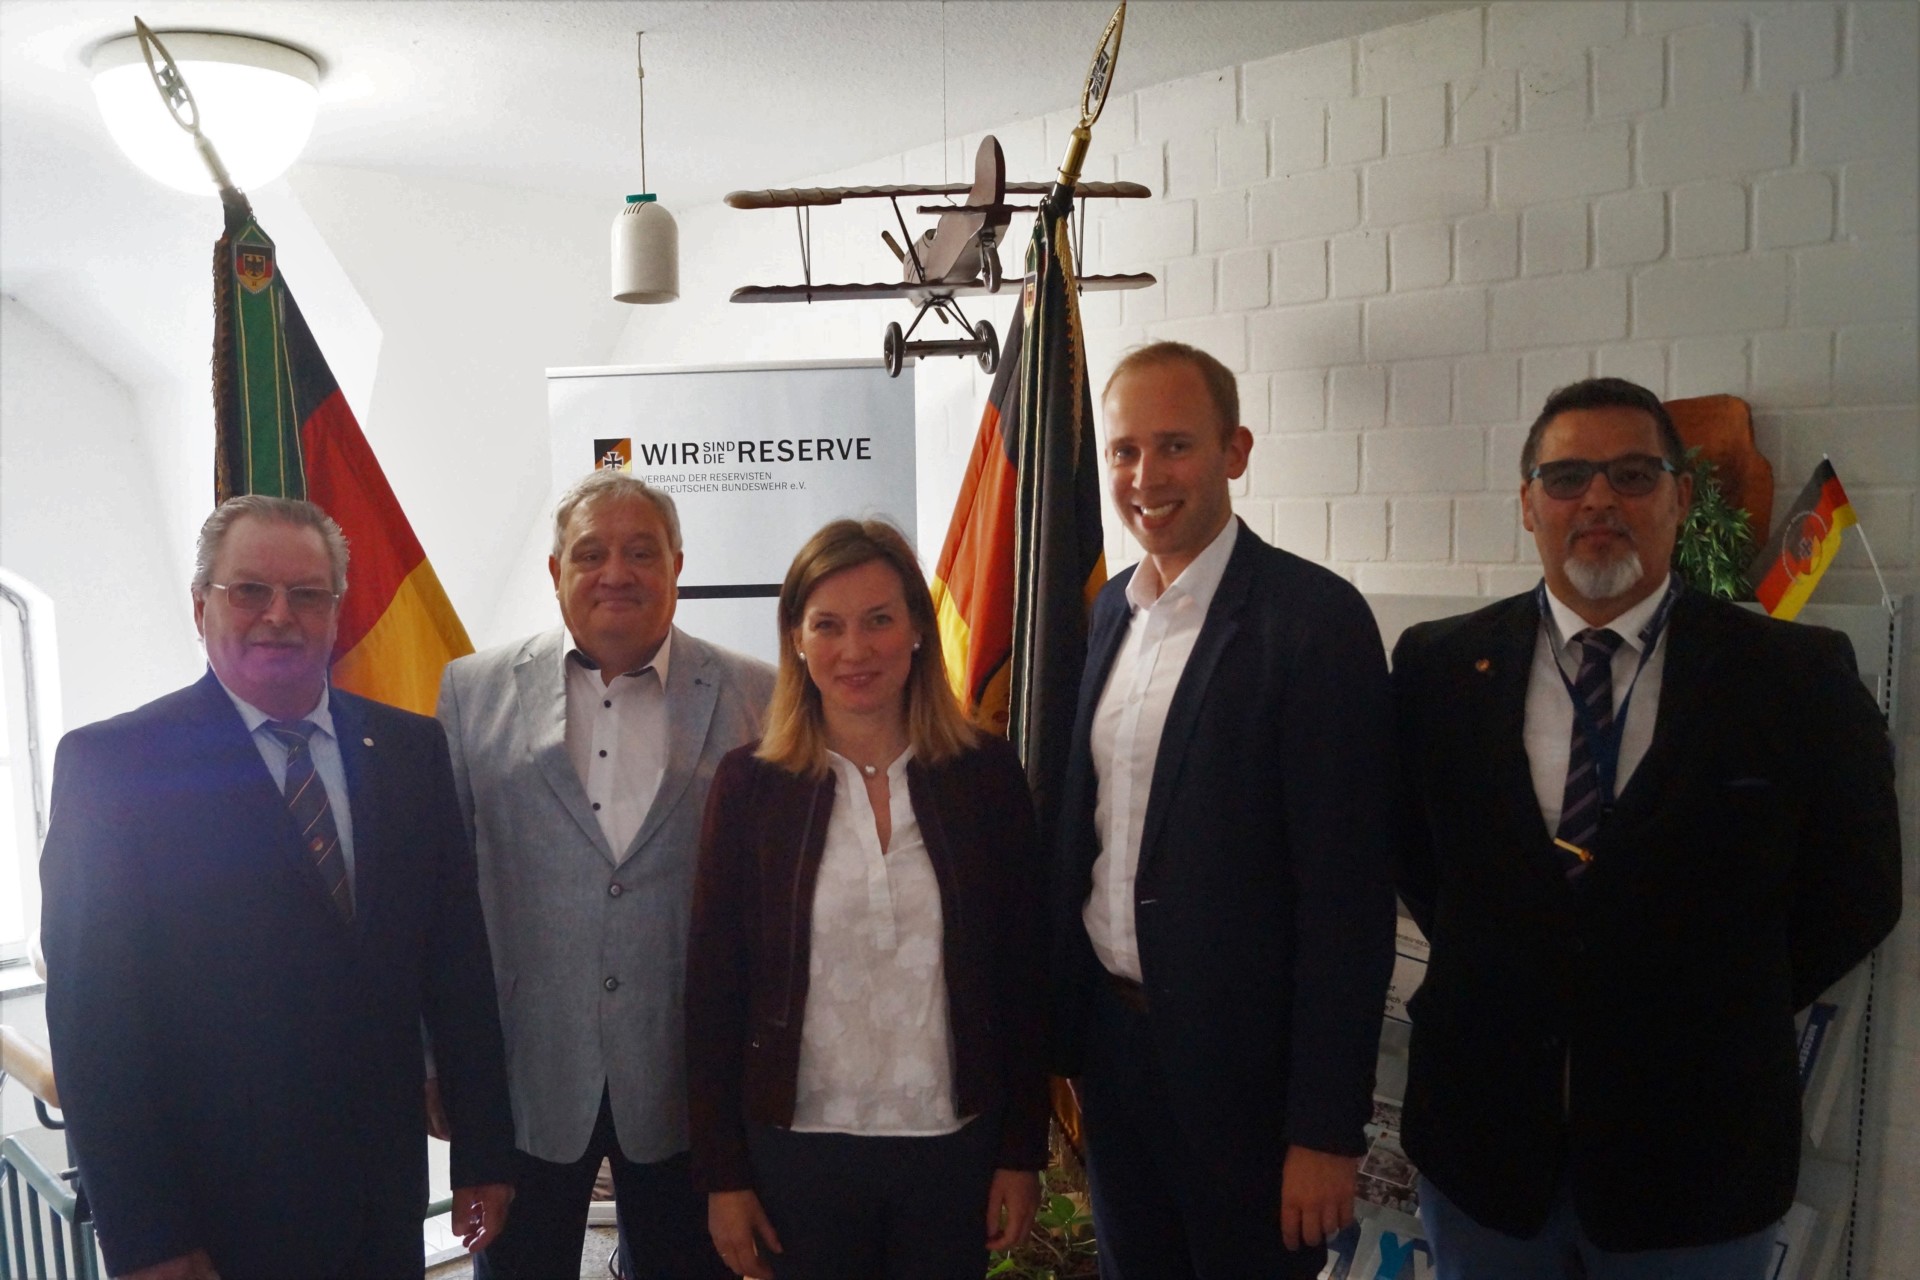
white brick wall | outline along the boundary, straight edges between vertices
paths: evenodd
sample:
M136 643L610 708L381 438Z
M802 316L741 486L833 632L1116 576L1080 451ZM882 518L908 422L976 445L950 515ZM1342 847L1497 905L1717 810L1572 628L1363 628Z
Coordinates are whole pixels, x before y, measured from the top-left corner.
M1438 148L1446 143L1448 94L1446 85L1435 84L1391 95L1387 100L1387 149L1390 154L1404 154Z
M1433 287L1446 283L1451 273L1451 227L1444 222L1397 228L1391 235L1390 260L1391 287L1397 291Z
M1585 129L1540 134L1503 141L1494 148L1494 193L1497 204L1509 207L1625 189L1629 184L1629 130L1625 124L1601 124Z
M1530 208L1522 214L1522 237L1521 258L1522 274L1529 276L1581 270L1587 266L1588 237L1587 232L1589 207L1584 201Z
M1486 204L1486 160L1482 149L1451 149L1429 155L1390 159L1365 170L1368 218L1371 223L1384 224L1455 215L1481 208Z
M1384 151L1384 99L1373 97L1331 104L1328 113L1328 161L1335 164L1346 164L1378 158Z
M1329 383L1327 425L1332 430L1362 430L1383 427L1386 421L1387 369L1381 365L1343 366L1331 371Z
M1483 15L1476 10L1460 11L1366 35L1359 39L1360 72L1359 85L1361 93L1380 93L1444 82L1481 66L1483 49Z
M1386 292L1388 281L1388 234L1382 230L1362 230L1335 236L1330 241L1331 265L1331 293L1335 298L1364 296Z
M1153 270L1162 285L1087 305L1093 384L1129 345L1165 335L1201 342L1238 369L1257 445L1236 503L1257 530L1374 590L1508 594L1537 580L1537 551L1518 525L1517 460L1525 429L1550 389L1594 372L1630 377L1669 397L1723 391L1748 397L1784 506L1824 452L1834 459L1896 593L1920 592L1920 357L1916 356L1919 4L1555 0L1474 8L1148 88L1110 102L1094 141L1119 176L1150 182L1160 198L1094 208L1087 247L1090 270ZM718 209L683 216L683 300L671 309L636 309L620 358L649 363L872 353L883 317L840 324L835 309L727 308L738 262L787 254L792 232L776 219ZM1855 1276L1907 1280L1920 1238L1920 1095L1889 1105L1893 1071L1882 1071L1870 1109L1877 1122ZM1905 1049L1900 1082L1920 1080L1920 695L1920 627L1910 627L1902 753L1910 908L1884 970L1884 1043ZM922 551L938 541L988 380L959 361L920 364ZM1861 602L1879 598L1860 542L1850 534L1818 598ZM1061 122L1047 118L1044 164L1057 162ZM1113 565L1138 553L1116 529L1108 541ZM1011 299L977 309L1002 327Z
M1593 271L1571 276L1521 281L1495 286L1492 291L1491 346L1503 350L1611 340L1626 337L1628 318L1626 274L1618 271Z
M1345 230L1359 223L1358 173L1349 167L1263 183L1249 190L1249 207L1252 237L1258 241L1281 241ZM1121 209L1113 216L1123 222L1133 210Z
M1477 290L1435 291L1371 300L1366 305L1367 350L1374 359L1407 359L1471 353L1485 349L1485 297Z
M1527 68L1582 56L1589 47L1617 42L1626 34L1627 4L1598 2L1574 5L1554 3L1520 3L1497 5L1487 11L1485 57L1490 66Z

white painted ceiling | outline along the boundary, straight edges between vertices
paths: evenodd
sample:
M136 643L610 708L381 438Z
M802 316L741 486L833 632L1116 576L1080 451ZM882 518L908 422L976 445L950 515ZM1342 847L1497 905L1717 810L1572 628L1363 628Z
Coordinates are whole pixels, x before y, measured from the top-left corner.
M426 0L0 0L0 288L39 312L133 386L168 380L186 352L176 326L116 290L136 274L151 298L204 292L213 202L169 193L132 170L114 148L94 108L84 66L99 43L129 33L136 11L154 28L233 31L275 39L310 52L322 67L322 109L303 163L362 168L617 201L640 187L633 32L646 30L647 183L677 210L707 204L731 188L786 185L953 136L1074 106L1109 0L601 0L597 2ZM1283 3L1266 0L1132 0L1114 89L1117 93L1410 20L1463 4L1383 0Z
M604 195L638 189L638 101L633 32L647 31L648 178L682 206L707 202L734 186L775 186L984 127L1065 108L1076 102L1089 58L1111 6L1107 0L664 0L478 3L467 0L5 0L0 5L0 100L9 134L55 120L104 144L82 67L96 45L129 32L136 10L153 28L230 30L272 38L310 52L323 69L323 106L307 158L315 163L392 169L481 182ZM1374 29L1459 5L1378 0L1278 4L1272 0L1132 0L1115 88L1117 92Z

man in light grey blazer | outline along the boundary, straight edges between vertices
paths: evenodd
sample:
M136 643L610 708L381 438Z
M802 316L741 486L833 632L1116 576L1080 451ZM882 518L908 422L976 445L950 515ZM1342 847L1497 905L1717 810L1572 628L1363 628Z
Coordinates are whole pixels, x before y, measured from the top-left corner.
M551 571L564 623L561 628L456 661L445 672L437 711L449 739L458 792L475 846L506 1045L517 1154L517 1198L509 1227L475 1262L478 1280L534 1280L577 1275L592 1184L604 1157L612 1163L617 1207L632 1280L715 1280L728 1275L707 1237L705 1204L689 1181L682 996L689 908L701 821L713 770L726 752L757 737L774 676L767 664L713 646L672 627L683 548L672 498L627 474L599 470L572 488L556 508Z

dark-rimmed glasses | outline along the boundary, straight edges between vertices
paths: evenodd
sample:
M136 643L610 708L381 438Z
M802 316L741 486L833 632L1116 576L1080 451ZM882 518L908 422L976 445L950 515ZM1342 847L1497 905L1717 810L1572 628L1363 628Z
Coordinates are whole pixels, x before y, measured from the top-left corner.
M271 608L276 595L285 592L290 612L307 617L323 616L332 610L339 597L331 589L315 586L297 586L285 587L254 581L236 581L229 583L208 583L211 588L224 591L231 607L241 612L252 614L262 613Z
M1561 459L1536 465L1528 475L1529 480L1538 480L1547 496L1562 500L1575 499L1585 494L1596 474L1604 472L1611 489L1620 496L1641 497L1650 494L1657 485L1663 473L1675 473L1675 467L1665 458L1642 454L1630 454L1604 461L1581 459Z

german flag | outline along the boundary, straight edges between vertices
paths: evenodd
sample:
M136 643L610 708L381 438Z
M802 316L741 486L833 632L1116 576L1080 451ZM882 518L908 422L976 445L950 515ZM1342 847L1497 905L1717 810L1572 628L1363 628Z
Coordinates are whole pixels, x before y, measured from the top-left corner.
M1074 186L1062 176L1042 202L1026 257L1020 373L1017 485L1013 558L1015 588L1008 734L1025 764L1044 838L1051 842L1077 706L1092 601L1105 581L1096 437L1070 230Z
M1839 550L1843 531L1857 523L1855 512L1829 460L1823 459L1747 572L1756 598L1771 616L1791 621L1798 614Z
M1011 325L932 583L944 659L953 689L974 724L1011 739L1026 765L1044 831L1050 832L1077 700L1091 601L1105 580L1096 447L1065 210L1071 193L1058 203L1050 199L1037 220L1021 306Z
M1004 737L1007 733L1014 605L1013 549L1018 460L1013 446L1019 421L1021 313L1016 311L1008 332L931 585L946 670L952 689L969 718L982 729Z
M945 663L956 694L975 724L1010 738L1025 764L1045 847L1051 847L1081 678L1092 602L1106 579L1092 403L1068 227L1073 190L1062 183L1044 201L1028 252L1022 305L1011 326L932 584ZM1081 1150L1079 1110L1069 1084L1056 1078L1052 1085L1054 1108L1068 1144Z
M216 411L215 500L251 493L311 500L339 522L352 552L349 592L342 599L333 675L337 687L423 714L432 714L444 665L474 650L342 394L277 266L273 244L243 202L227 206L226 229L215 248L215 340L213 366Z

